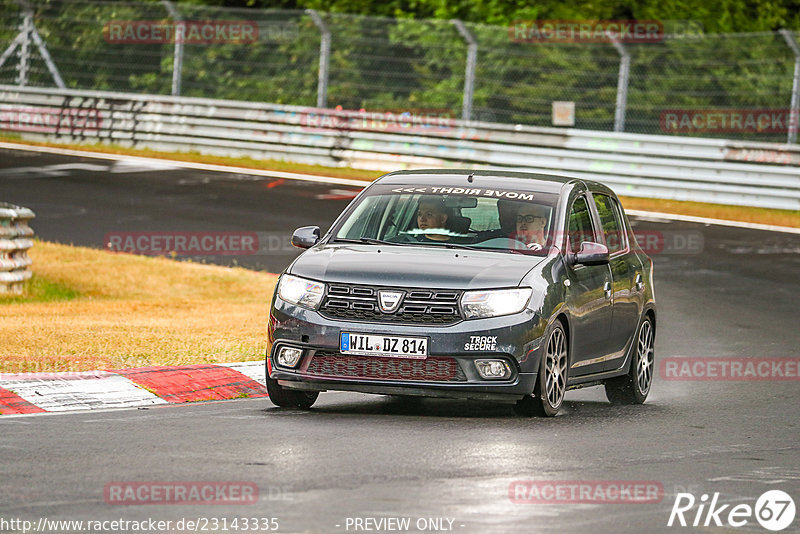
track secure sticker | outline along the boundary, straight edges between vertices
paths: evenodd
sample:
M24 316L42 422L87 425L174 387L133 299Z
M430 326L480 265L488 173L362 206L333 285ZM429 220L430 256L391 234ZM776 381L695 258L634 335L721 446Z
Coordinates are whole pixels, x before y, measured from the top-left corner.
M464 348L465 351L496 351L497 343L497 336L470 336L469 342L465 343Z

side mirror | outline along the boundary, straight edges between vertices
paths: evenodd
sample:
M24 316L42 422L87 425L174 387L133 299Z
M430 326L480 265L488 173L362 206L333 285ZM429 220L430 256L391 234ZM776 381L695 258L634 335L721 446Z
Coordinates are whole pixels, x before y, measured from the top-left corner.
M605 245L595 242L585 241L581 243L581 247L579 252L571 255L571 263L575 264L590 265L598 265L607 264L609 261L609 250Z
M320 240L320 228L317 226L304 226L306 227L301 227L295 230L292 237L291 242L293 246L298 248L307 249L315 245Z

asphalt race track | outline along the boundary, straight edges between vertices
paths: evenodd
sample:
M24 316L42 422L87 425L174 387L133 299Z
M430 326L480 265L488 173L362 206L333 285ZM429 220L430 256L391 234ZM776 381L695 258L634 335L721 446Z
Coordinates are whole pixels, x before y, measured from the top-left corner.
M250 175L178 169L169 162L159 166L130 164L125 162L0 150L0 198L32 209L37 215L33 228L42 239L98 248L106 247L113 233L191 232L236 232L257 233L264 245L254 254L231 254L225 248L222 255L185 256L193 260L231 265L237 262L251 268L280 272L299 252L288 243L294 227L312 224L330 224L359 189L334 185L322 186L308 182L266 178Z
M131 410L0 418L0 519L148 520L278 518L279 532L593 532L769 532L751 515L742 527L718 526L699 507L703 493L727 508L718 516L724 523L735 505L755 506L757 498L768 490L784 490L800 506L800 380L668 381L658 372L647 404L636 407L611 407L599 387L568 392L562 415L551 420L516 418L508 406L441 400L406 400L347 393L324 393L311 412L274 408L265 398ZM271 237L288 239L294 227L316 223L326 229L355 192L356 188L176 168L167 162L160 168L29 152L0 151L0 200L29 207L38 214L32 225L42 239L104 248L109 232L257 232L263 244L257 253L192 259L280 272L296 254ZM670 234L672 250L653 253L659 311L655 366L667 358L799 358L800 235L715 226L636 219L636 231ZM187 504L118 505L105 502L105 485L124 481L232 481L256 483L260 494L256 504L195 505ZM649 481L663 488L663 497L656 503L535 503L514 501L518 481ZM666 526L678 493L691 493L698 502L684 514L690 526L699 514L697 527ZM410 529L377 528L373 522L388 518L410 518ZM800 532L800 515L783 531Z

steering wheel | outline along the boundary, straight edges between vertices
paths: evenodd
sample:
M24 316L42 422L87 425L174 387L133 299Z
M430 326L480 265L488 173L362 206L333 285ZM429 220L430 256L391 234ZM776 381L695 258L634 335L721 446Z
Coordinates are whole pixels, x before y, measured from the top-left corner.
M388 240L388 241L398 243L412 243L416 241L408 234L403 234L401 233L389 239Z
M544 246L537 242L527 243L515 237L510 237L507 238L509 242L509 248L513 250L528 250L537 252L543 250Z

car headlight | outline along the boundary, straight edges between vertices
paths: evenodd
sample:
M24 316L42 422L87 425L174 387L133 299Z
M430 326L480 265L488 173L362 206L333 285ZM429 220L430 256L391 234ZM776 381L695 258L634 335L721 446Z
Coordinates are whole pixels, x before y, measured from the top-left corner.
M470 291L464 293L461 300L462 308L467 319L492 317L517 313L523 310L529 301L532 293L532 288L517 288L513 289Z
M316 309L321 302L325 291L325 284L290 275L283 275L280 280L278 287L278 294L281 299L292 304L311 309Z

